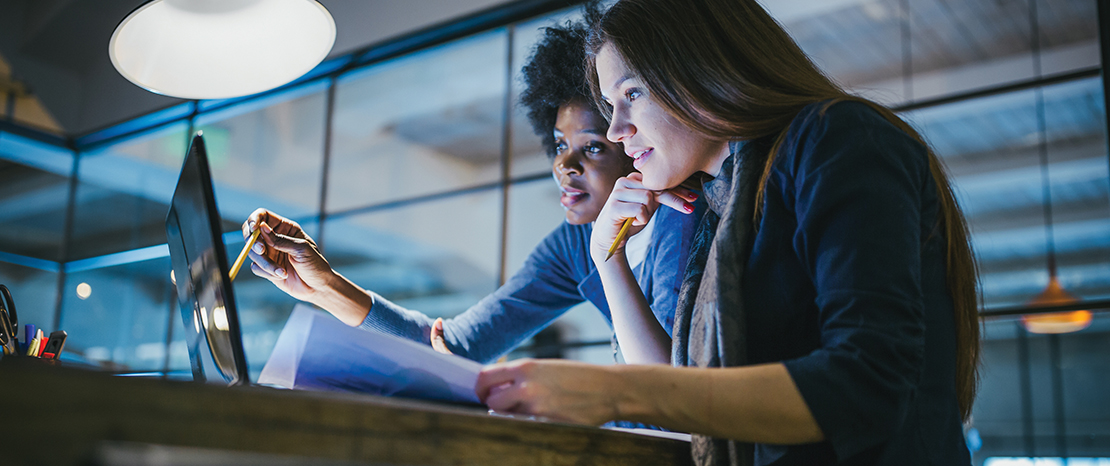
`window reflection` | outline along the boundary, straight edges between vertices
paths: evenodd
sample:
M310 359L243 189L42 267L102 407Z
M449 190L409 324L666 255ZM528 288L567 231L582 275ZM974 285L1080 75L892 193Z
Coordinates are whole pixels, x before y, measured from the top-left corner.
M1042 335L1028 334L1017 319L995 319L987 322L984 329L982 381L978 398L974 407L972 424L982 437L982 448L974 454L975 464L994 456L1059 456L1058 446L1064 446L1069 457L1105 456L1110 446L1110 439L1105 430L1110 414L1110 406L1105 401L1105 387L1110 385L1110 375L1103 369L1110 355L1110 313L1095 313L1092 325L1084 331L1062 335ZM1057 399L1065 400L1057 407Z
M168 257L157 259L67 274L63 297L64 314L57 328L67 330L66 351L82 357L90 363L117 370L134 371L160 371L165 367L167 334L171 318L179 320L180 316L169 276L170 262ZM85 299L79 298L76 288L81 283L87 283L93 292Z
M166 243L164 222L186 148L187 123L180 122L133 137L126 140L80 154L73 234L68 260L83 259Z
M313 217L318 213L322 179L326 93L327 81L322 81L255 102L244 103L197 117L194 128L203 132L210 160L220 213L228 222L223 231L238 231L243 220L258 207L265 207L291 218Z
M908 115L931 143L950 169L958 196L972 230L972 239L980 266L984 304L987 308L1023 304L1044 289L1048 280L1047 253L1035 91L1027 90L922 110ZM1044 87L1050 185L1056 250L1060 282L1068 291L1086 300L1110 297L1110 215L1110 174L1106 160L1105 119L1101 79L1089 79Z
M506 72L507 38L504 29L468 38L374 66L342 77L337 84L327 209L332 212L498 181L500 176Z
M433 317L455 315L467 309L496 288L500 259L501 194L499 190L491 189L402 207L329 220L323 232L327 258L335 269L362 287L375 291L402 306L421 311Z
M892 105L990 87L1034 78L1029 2L1025 1L870 0L825 2L818 6L805 2L777 2L768 0L760 2L780 20L806 53L827 73L839 82L863 94ZM1100 66L1096 0L1036 0L1042 60L1042 75L1049 75Z
M536 44L543 35L543 28L564 25L569 21L579 21L582 17L581 8L571 8L518 24L513 27L512 77L512 93L513 117L511 122L513 143L511 173L513 178L551 171L551 162L542 146L540 137L535 134L528 120L525 107L519 104L519 98L524 89L524 83L521 69L529 58Z
M0 251L36 259L57 262L63 260L61 256L70 178L72 171L74 155L68 150L7 133L0 133L0 226Z

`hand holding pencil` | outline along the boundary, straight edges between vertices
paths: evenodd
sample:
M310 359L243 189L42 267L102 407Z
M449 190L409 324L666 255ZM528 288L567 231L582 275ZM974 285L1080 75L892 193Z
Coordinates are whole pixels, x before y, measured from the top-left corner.
M591 256L599 268L614 255L622 253L627 239L644 228L661 204L687 214L693 213L693 203L699 196L689 189L678 187L663 191L652 191L643 186L641 173L633 173L618 179L610 196L594 224L591 240Z
M297 222L264 209L258 209L249 216L242 226L242 231L248 245L244 249L245 255L239 254L245 267L245 257L251 260L250 267L253 274L271 281L280 289L296 299L311 302L315 294L327 288L335 273L320 251L316 243ZM233 278L237 268L233 267L232 274Z

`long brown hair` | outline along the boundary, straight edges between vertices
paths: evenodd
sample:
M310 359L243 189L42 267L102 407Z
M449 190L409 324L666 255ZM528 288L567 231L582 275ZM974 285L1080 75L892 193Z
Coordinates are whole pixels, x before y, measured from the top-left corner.
M653 98L684 125L713 139L749 139L776 136L757 189L757 216L762 213L763 195L774 158L784 140L789 125L805 106L818 102L858 101L867 105L927 148L928 164L938 192L939 204L938 223L947 243L946 258L947 287L954 306L957 353L955 386L959 408L964 419L969 418L978 383L980 322L978 318L977 269L971 249L966 221L955 199L943 165L921 135L889 109L877 103L849 94L821 72L783 29L755 0L621 0L609 9L593 29L587 47L587 74L594 97L603 115L610 116L608 106L602 103L594 58L604 44L610 44L632 72L642 80Z

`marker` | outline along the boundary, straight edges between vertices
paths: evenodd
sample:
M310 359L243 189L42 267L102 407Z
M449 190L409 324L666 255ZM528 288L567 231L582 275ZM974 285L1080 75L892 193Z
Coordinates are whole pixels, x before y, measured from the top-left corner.
M25 340L23 344L21 344L20 349L23 352L27 352L30 348L32 341L36 335L36 326L33 324L26 324L25 327L24 340Z

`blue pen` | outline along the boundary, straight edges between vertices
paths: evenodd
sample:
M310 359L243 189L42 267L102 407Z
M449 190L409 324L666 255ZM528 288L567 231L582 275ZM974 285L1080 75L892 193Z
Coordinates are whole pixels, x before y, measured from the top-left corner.
M25 326L24 341L20 344L21 354L26 354L30 346L30 344L37 332L37 330L34 324L26 324Z

